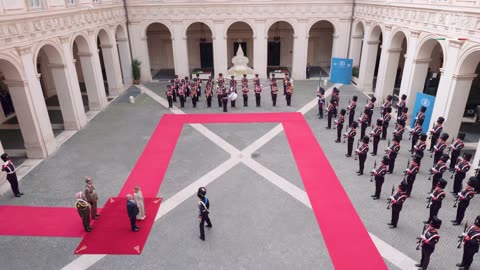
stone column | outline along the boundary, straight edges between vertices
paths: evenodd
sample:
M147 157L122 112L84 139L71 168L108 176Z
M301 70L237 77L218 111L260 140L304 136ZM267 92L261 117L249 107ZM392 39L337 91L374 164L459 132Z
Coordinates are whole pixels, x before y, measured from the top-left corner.
M108 104L104 85L103 80L101 73L101 69L100 64L98 57L98 53L78 52L78 56L81 63L82 70L85 80L85 84L88 97L89 105L89 109L92 111L100 111L104 109ZM96 56L97 59L95 59L95 54Z
M108 84L109 90L109 94L113 96L117 96L124 91L124 87L120 69L120 65L117 48L116 44L100 44L101 49L104 61L105 68Z
M413 106L415 99L415 93L422 90L428 68L428 64L430 60L426 63L426 67L422 74L418 74L425 66L425 62L423 62L419 59L415 59L415 55L418 43L418 39L420 32L416 31L412 31L408 40L407 49L405 59L404 67L399 95L401 97L403 94L407 95L406 105L409 109L408 113L410 116L413 112ZM422 84L420 89L418 89L419 85L417 84ZM419 75L423 75L423 78L419 78ZM417 72L413 71L417 70ZM416 83L416 85L412 84Z
M129 48L128 39L126 38L118 38L117 41L118 50L119 54L119 58L121 66L121 70L123 75L123 79L124 85L131 85L133 81L132 74L132 69L130 52Z
M1 154L5 153L3 146L0 140L0 152Z
M307 53L308 51L308 36L306 33L306 27L307 20L300 19L302 20L298 20L297 28L295 30L293 49L292 77L293 79L300 80L304 80L306 77Z
M218 73L222 73L225 75L228 69L227 48L227 37L225 33L225 25L223 20L216 21L215 19L214 23L214 27L212 35L213 42L214 64L214 71L216 74L213 74L212 78L215 78Z
M152 80L151 70L149 58L147 38L145 30L139 22L130 22L128 25L131 34L130 36L131 40L133 59L131 60L138 59L141 63L141 82L148 82Z
M401 48L399 52L396 48L392 48L391 39L391 32L392 26L388 24L385 28L384 42L381 49L381 55L377 77L375 92L375 96L377 99L377 103L381 104L388 94L393 93L393 85L389 85L392 87L389 90L385 89L387 83L394 83L396 72L396 68L398 64L399 55Z
M351 40L351 45L350 50L349 57L353 59L353 67L359 67L361 59L361 54L363 39L363 35L352 35Z
M364 42L362 50L362 60L360 66L359 74L359 78L357 87L364 92L369 93L373 91L373 80L376 62L377 56L378 46L380 42L379 40L371 40L370 36L371 32L370 27L365 31L368 33L365 38L366 42Z
M260 78L267 78L267 44L268 38L265 33L265 20L255 20L255 29L256 35L254 38L254 59L250 61L250 66L253 62L253 68Z
M343 19L339 19L339 23L335 26L337 26L333 35L332 58L334 57L339 58L347 58L348 52L348 45L349 33L350 25L352 21L351 18L341 18Z
M452 40L448 40L447 51L446 55L448 56L443 66L444 68L440 80L436 96L431 120L429 126L436 122L436 120L439 116L443 116L445 119L444 128L444 132L448 132L451 137L455 137L460 125L452 122L458 121L460 122L463 116L463 113L473 77L469 75L462 79L463 75L459 75L458 80L454 76L454 72L457 65L459 52L464 41ZM467 91L464 97L458 97L458 95L462 95L461 91ZM470 86L466 89L460 90L460 88L467 85Z
M185 54L188 53L187 44L187 38L185 34L185 30L183 25L183 21L173 21L174 25L173 26L173 31L172 36L174 61L175 73L179 75L179 78L182 78L186 76L190 77L189 65L188 60L188 56Z
M37 72L33 62L33 56L30 47L19 47L17 51L21 59L26 81L7 81L5 82L9 88L13 102L16 107L16 113L21 130L28 158L45 158L56 151L56 142L53 135L53 132L43 94Z
M479 161L480 163L480 141L479 139L474 157L473 156L473 160L471 163L472 165L470 170L467 174L466 179L468 180L469 177L474 176L475 172L475 169L480 168Z
M93 73L93 81L89 82L85 81L87 88L87 93L89 96L89 103L90 101L90 96L88 84L89 85L94 88L96 92L95 94L98 98L92 96L93 100L92 102L97 102L94 100L98 99L98 102L101 109L105 108L108 103L107 98L107 94L105 89L105 85L102 72L99 53L100 51L97 46L97 38L96 34L94 30L88 30L88 39L89 47L92 52L92 59L91 57L92 65L92 70L87 70L87 73ZM84 72L84 77L88 77L83 66L83 61L82 63L82 69ZM79 51L79 56L82 62L83 59Z

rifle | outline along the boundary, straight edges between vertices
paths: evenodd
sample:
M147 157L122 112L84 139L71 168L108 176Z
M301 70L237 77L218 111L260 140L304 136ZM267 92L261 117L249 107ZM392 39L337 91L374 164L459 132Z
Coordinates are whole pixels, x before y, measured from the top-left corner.
M428 133L430 133L429 140L431 140L433 135L433 132L435 127L435 123L432 124L432 130Z
M409 136L408 140L411 140L413 132L413 130L409 132Z
M358 160L358 151L356 151L355 152L355 160ZM357 150L359 149L359 146L360 140L357 140Z
M391 141L389 138L387 142L387 147L390 147Z
M374 166L373 170L370 174L371 178L370 177L370 182L373 182L374 174L375 169L376 171L376 167L377 163L376 165L376 159L374 162Z
M457 208L457 207L459 200L460 196L457 194L456 198L454 202L453 208Z
M422 237L417 237L416 240L417 238L417 243L416 250L420 250L420 248L422 245ZM423 227L422 231L421 236L423 236L425 232L427 227L428 227L428 224L425 224Z
M388 198L387 201L387 209L390 209L391 205L391 203L392 199L390 198ZM392 185L391 195L392 197L395 191L395 189L394 185Z
M343 143L347 143L346 142L347 135L345 134L348 134L349 130L347 129L350 127L347 127L346 130L346 132L343 136Z
M465 236L462 235L466 233L467 233L468 227L468 221L466 221L463 232L461 236L458 236L459 240L458 241L457 249L460 249L461 247L462 242L464 242Z
M427 204L426 208L430 208L432 202L432 198L431 193L429 197L427 197Z
M430 169L429 170L429 176L428 180L430 181L431 180L434 173L433 172L433 168L432 168Z
M408 159L407 162L407 166L403 173L404 173L404 180L405 180L408 174L407 171L409 169L410 163L410 159Z

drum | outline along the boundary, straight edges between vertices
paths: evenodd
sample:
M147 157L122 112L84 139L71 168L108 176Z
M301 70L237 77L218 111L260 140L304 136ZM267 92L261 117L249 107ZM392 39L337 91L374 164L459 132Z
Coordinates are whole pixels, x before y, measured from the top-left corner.
M238 95L236 94L238 93L233 92L231 93L230 93L228 97L230 99L228 100L235 101Z

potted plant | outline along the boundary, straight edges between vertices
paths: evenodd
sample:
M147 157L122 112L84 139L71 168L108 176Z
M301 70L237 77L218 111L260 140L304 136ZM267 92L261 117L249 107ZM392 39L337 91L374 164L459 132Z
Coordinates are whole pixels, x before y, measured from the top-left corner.
M133 83L138 85L139 83L140 85L141 69L141 61L137 60L138 59L133 59L132 63L132 67Z

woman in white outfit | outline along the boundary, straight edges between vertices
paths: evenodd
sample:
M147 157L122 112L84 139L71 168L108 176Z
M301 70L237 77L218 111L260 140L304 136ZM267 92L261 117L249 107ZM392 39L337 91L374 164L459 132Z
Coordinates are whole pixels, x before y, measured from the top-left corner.
M143 194L142 193L139 186L136 186L134 189L134 199L138 207L139 211L136 218L139 220L143 220L146 218L145 211Z

